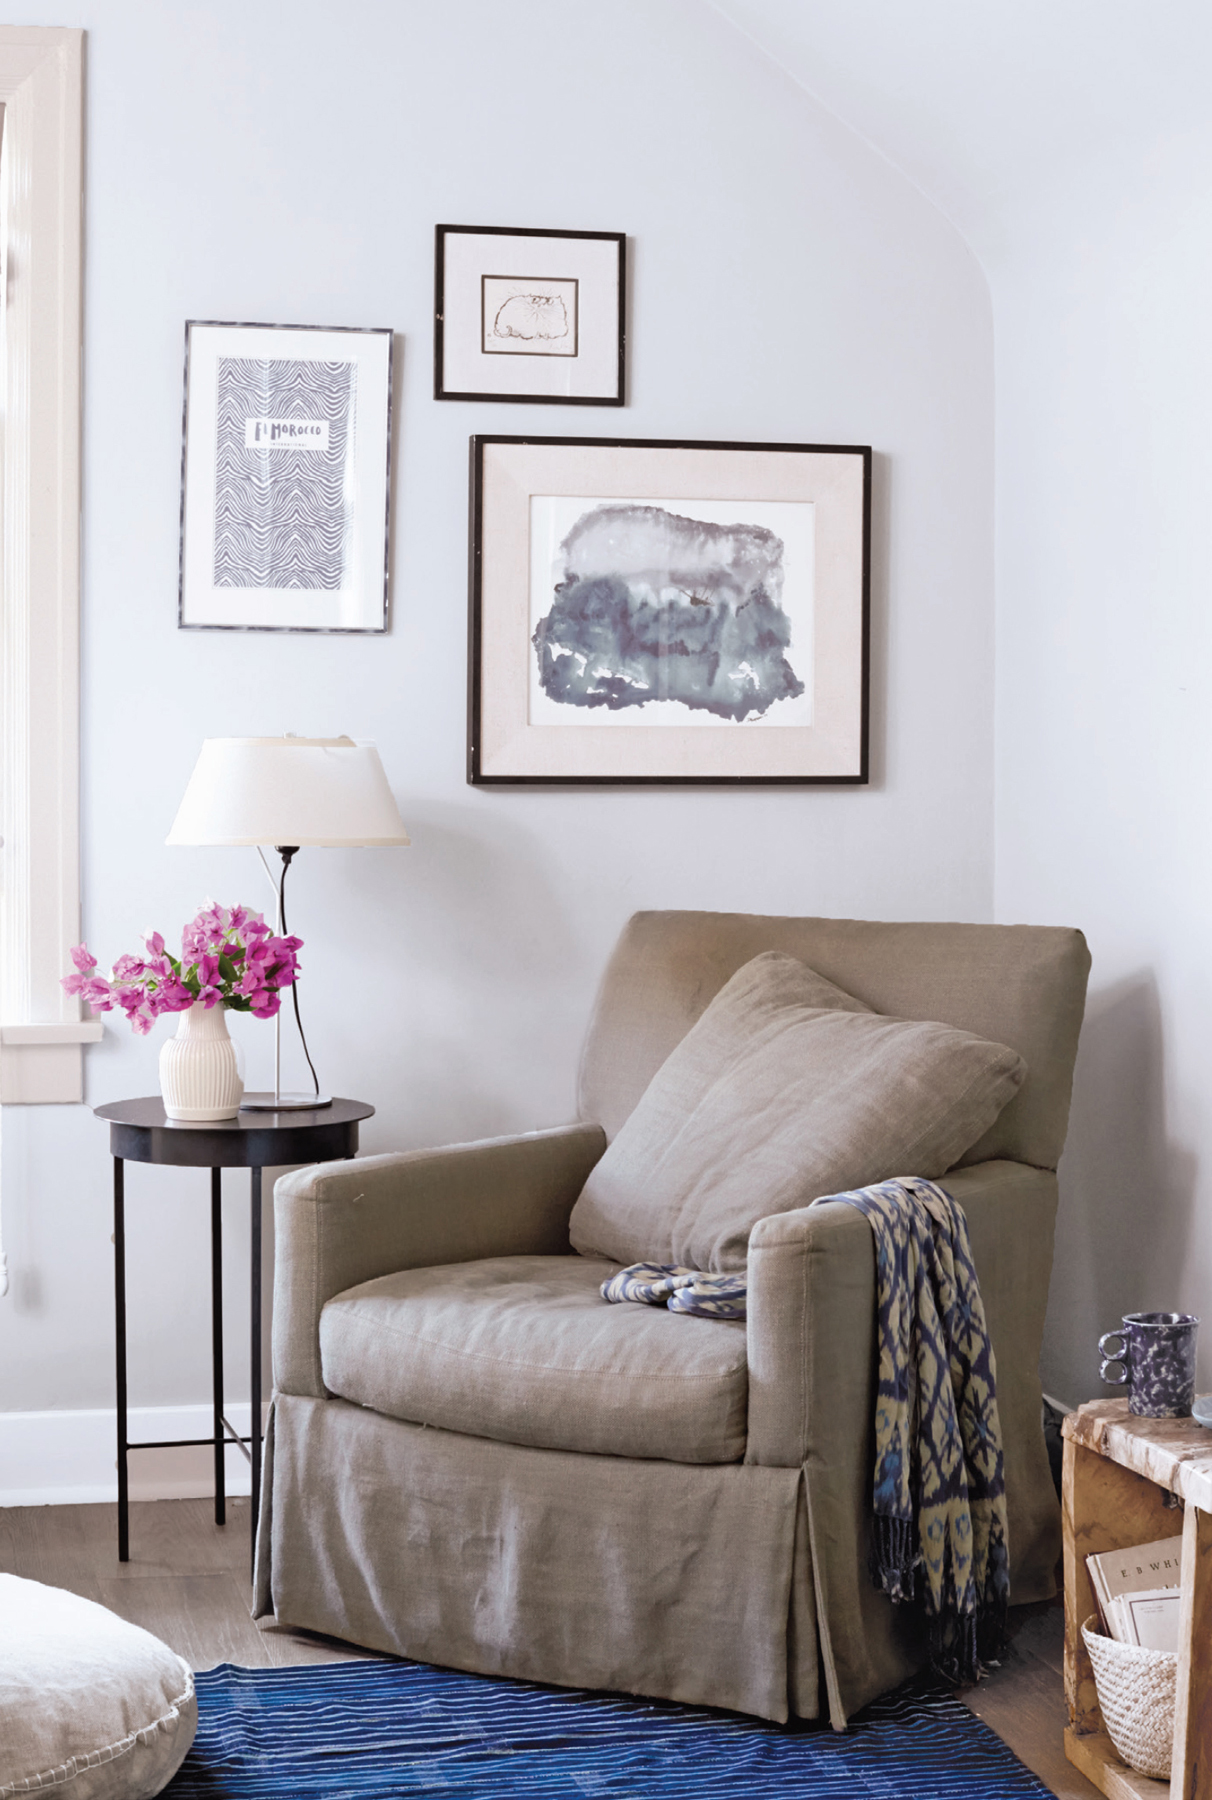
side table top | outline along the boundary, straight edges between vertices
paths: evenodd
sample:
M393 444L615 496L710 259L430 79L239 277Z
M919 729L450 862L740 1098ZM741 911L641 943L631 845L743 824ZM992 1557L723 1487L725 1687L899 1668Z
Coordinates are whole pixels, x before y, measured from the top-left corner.
M292 1110L281 1112L242 1112L230 1120L203 1122L167 1120L161 1096L149 1096L106 1104L93 1109L96 1116L109 1122L147 1128L163 1127L174 1131L233 1133L252 1130L280 1130L289 1126L308 1127L329 1124L349 1124L373 1116L375 1108L367 1103L335 1097L328 1106L311 1110Z
M240 1113L232 1120L201 1122L168 1120L160 1096L149 1096L95 1107L95 1115L110 1125L110 1153L129 1160L192 1167L260 1167L331 1160L352 1154L357 1147L358 1123L374 1115L375 1107L357 1100L336 1098L326 1107L310 1110Z
M1131 1415L1127 1398L1089 1401L1063 1419L1063 1436L1162 1486L1206 1512L1212 1512L1212 1432L1199 1425L1193 1418L1148 1418Z

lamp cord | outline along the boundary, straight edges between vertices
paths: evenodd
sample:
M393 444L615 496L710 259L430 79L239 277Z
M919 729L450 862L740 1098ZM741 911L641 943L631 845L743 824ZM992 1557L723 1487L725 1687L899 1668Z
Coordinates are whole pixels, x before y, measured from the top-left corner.
M278 889L278 907L283 937L288 935L284 896L286 875L296 848L288 846L276 846L282 859L282 868ZM318 1098L320 1092L320 1084L310 1054L302 1025L298 995L298 982L296 978L291 990L296 1023L306 1060L312 1076L314 1092Z

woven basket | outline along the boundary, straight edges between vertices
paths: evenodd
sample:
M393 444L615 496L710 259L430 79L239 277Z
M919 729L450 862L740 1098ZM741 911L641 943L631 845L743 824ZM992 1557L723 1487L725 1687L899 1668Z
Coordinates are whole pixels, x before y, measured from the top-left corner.
M1102 1634L1097 1617L1092 1615L1082 1626L1082 1635L1092 1664L1099 1705L1106 1730L1119 1756L1129 1767L1155 1779L1170 1780L1178 1659L1175 1654L1150 1650L1120 1642Z

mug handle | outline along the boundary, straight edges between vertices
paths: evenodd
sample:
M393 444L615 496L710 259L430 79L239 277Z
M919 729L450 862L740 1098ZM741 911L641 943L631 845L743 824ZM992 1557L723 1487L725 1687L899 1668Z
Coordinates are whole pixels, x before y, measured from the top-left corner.
M1126 1385L1129 1380L1128 1366L1125 1358L1124 1341L1126 1335L1121 1329L1108 1332L1100 1337L1098 1346L1100 1354L1103 1359L1100 1364L1100 1379L1110 1385ZM1112 1339L1120 1339L1120 1349L1116 1352L1111 1352L1109 1346ZM1122 1374L1113 1377L1108 1372L1110 1368L1117 1364L1122 1368Z

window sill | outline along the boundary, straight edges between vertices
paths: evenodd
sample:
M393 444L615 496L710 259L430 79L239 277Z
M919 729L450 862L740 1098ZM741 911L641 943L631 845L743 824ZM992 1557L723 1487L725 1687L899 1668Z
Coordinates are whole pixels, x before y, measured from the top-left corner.
M0 1026L0 1044L7 1046L45 1046L74 1045L101 1041L103 1026L101 1020L77 1023L23 1024Z
M80 1104L83 1099L83 1045L101 1041L104 1027L99 1020L79 1023L21 1024L0 1027L0 1103L7 1105Z

